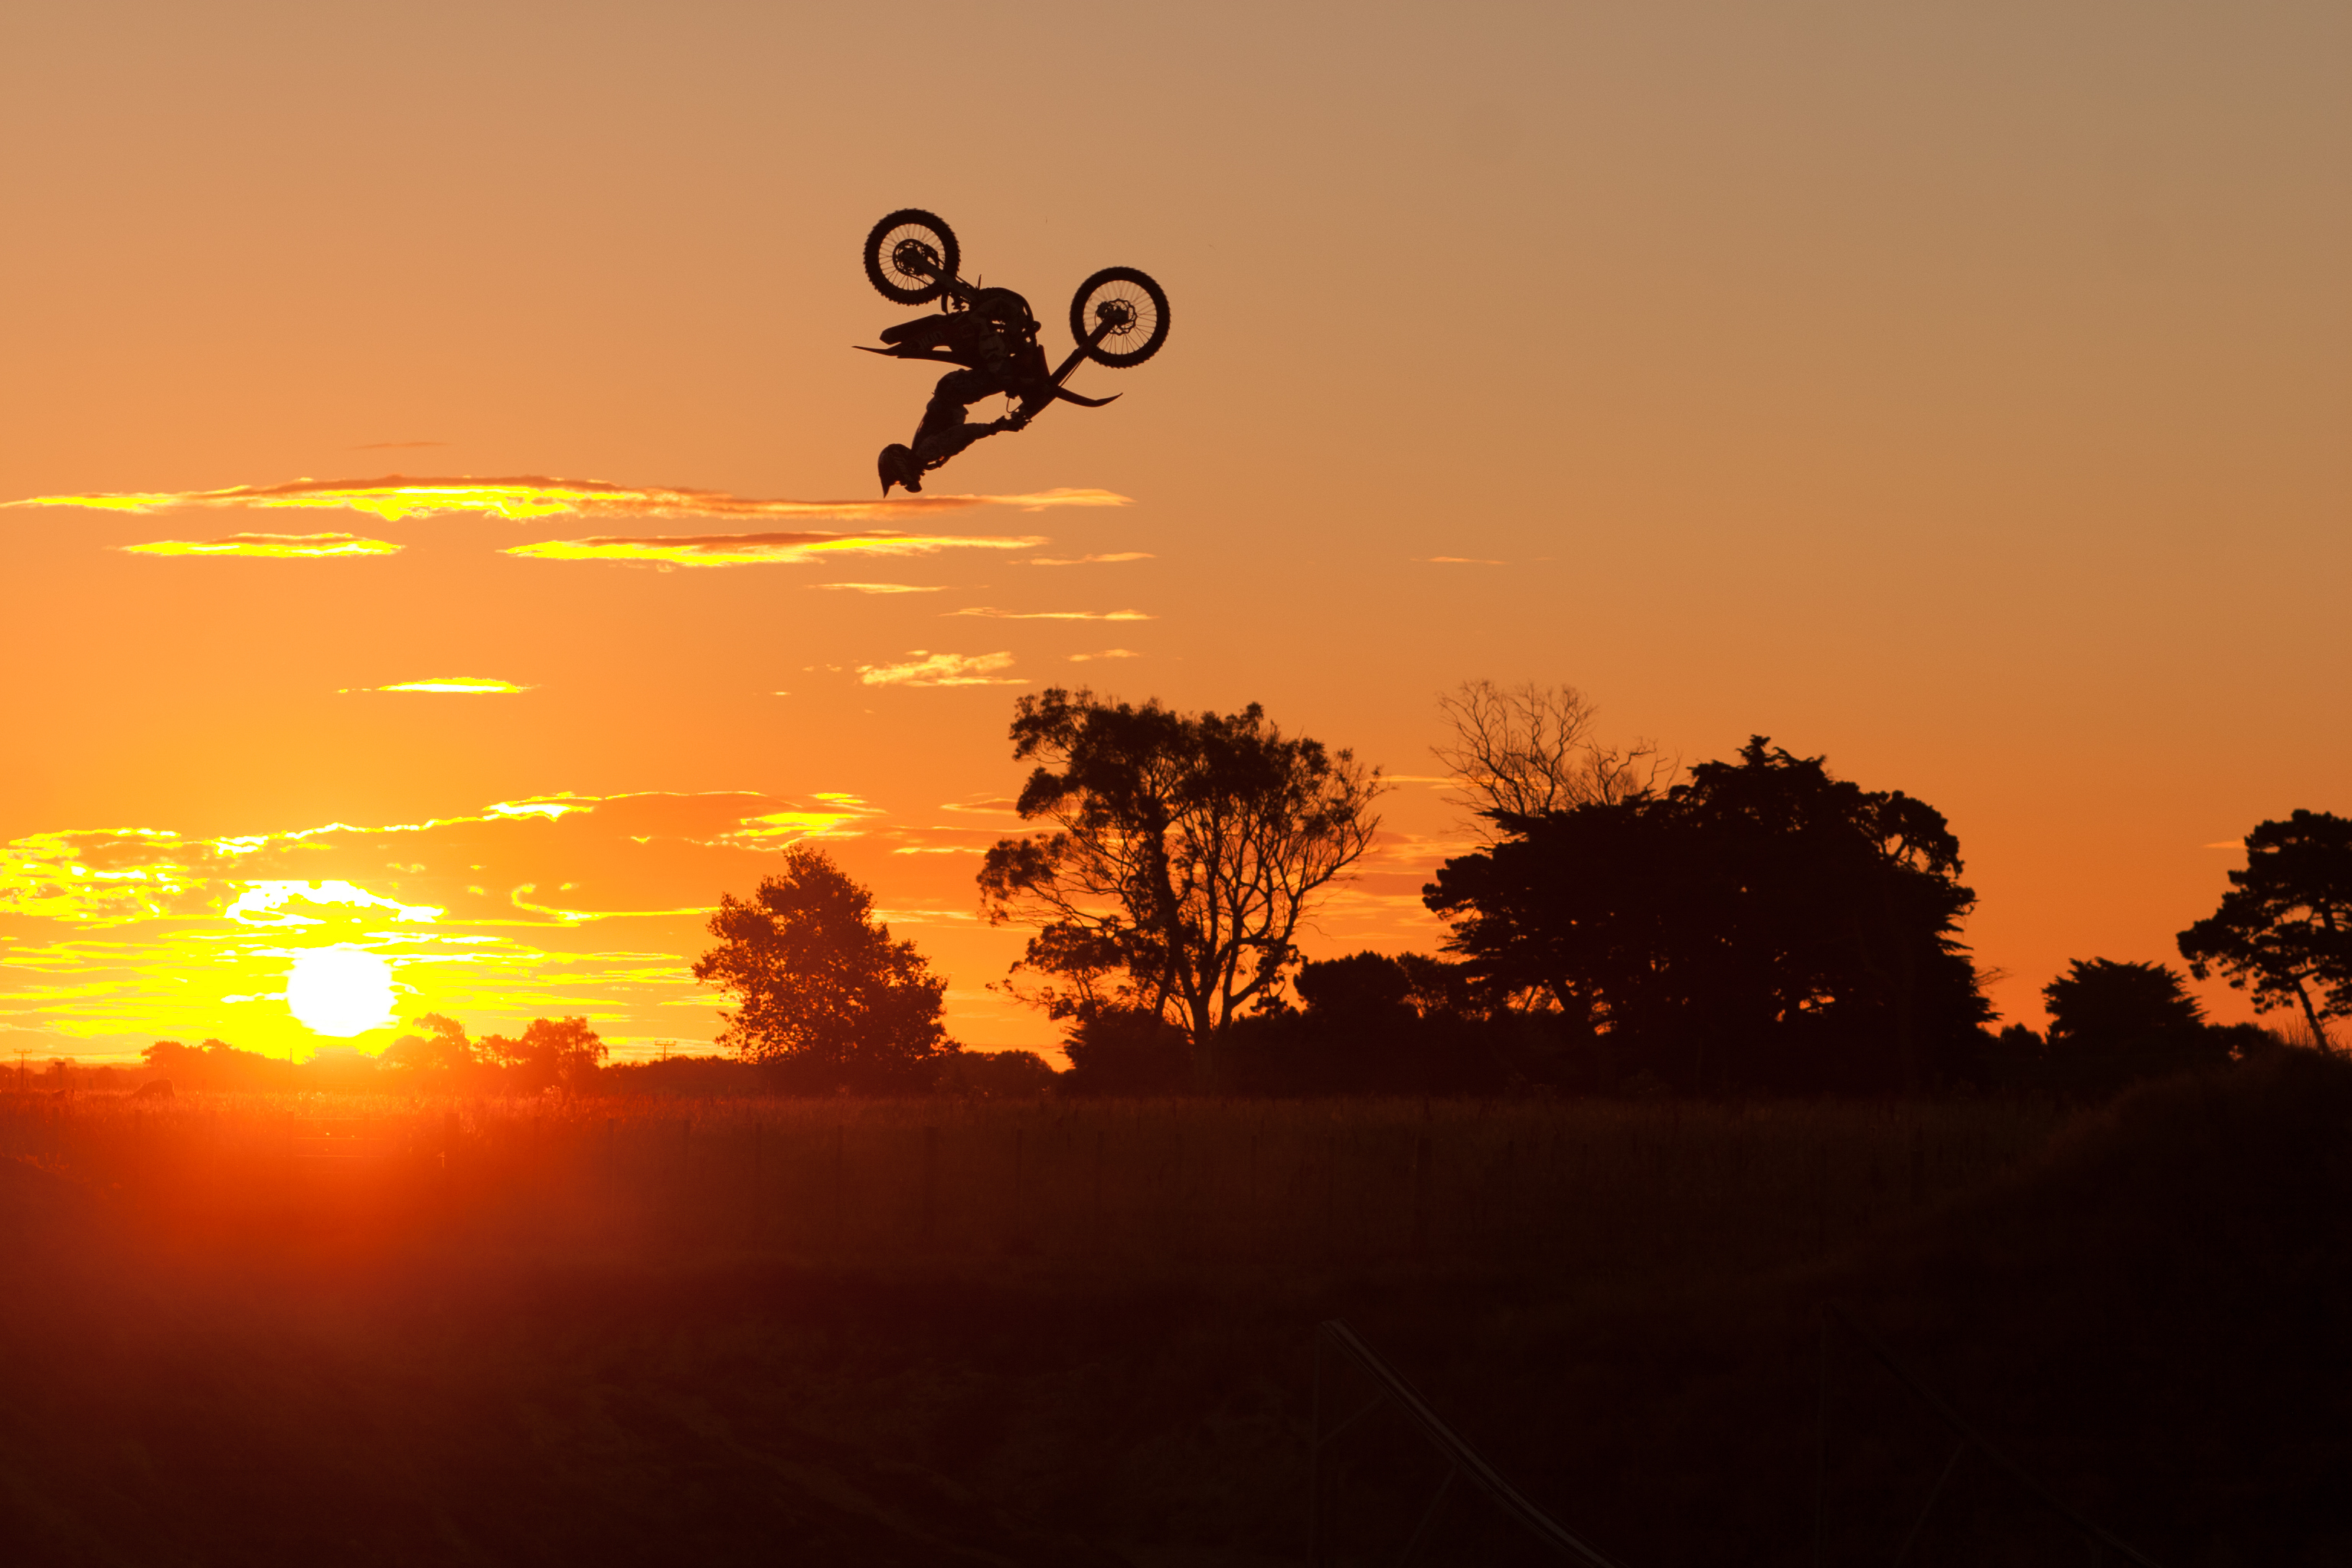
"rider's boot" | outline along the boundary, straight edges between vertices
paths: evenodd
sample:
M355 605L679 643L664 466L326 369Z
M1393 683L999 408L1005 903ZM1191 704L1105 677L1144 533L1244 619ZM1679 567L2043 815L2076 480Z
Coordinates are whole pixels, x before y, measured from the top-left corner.
M893 444L882 448L877 459L877 471L886 499L894 484L902 486L911 493L919 492L921 468L909 447L900 444Z

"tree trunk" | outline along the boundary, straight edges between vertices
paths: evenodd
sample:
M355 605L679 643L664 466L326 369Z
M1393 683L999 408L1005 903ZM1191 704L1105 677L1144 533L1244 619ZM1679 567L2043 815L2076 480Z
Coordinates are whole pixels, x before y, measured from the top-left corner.
M2305 983L2300 976L2294 982L2297 997L2312 1034L2315 1047L2324 1055L2333 1054L2332 1046L2310 999Z

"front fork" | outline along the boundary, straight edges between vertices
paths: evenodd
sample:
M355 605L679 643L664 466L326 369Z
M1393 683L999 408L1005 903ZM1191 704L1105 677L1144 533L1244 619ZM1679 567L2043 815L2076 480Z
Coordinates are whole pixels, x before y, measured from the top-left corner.
M1013 417L1011 427L1017 430L1023 427L1054 400L1054 395L1063 386L1089 353L1109 334L1113 325L1110 321L1098 321L1094 331L1070 353L1050 376L1043 395L1036 397L1034 407L1030 397L1024 396Z

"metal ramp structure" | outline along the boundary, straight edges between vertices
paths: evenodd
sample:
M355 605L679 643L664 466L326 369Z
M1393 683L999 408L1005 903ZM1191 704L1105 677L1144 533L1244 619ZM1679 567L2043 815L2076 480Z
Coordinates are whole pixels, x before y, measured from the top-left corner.
M1538 1544L1584 1568L1623 1568L1622 1564L1570 1531L1520 1492L1442 1418L1423 1395L1342 1320L1320 1322L1314 1332L1313 1433L1309 1458L1307 1568L1325 1568L1328 1543L1323 1512L1325 1449L1343 1433L1384 1406L1400 1412L1446 1466L1445 1473L1395 1562L1402 1568L1418 1555L1457 1484L1466 1481ZM1842 1328L1957 1440L1894 1560L1894 1568L1906 1564L1962 1458L1971 1453L2047 1510L2084 1542L2095 1567L2110 1554L2138 1568L2159 1568L2155 1562L2064 1501L1956 1411L1846 1310L1832 1302L1822 1306L1822 1375L1814 1489L1813 1568L1827 1568L1830 1370L1836 1329ZM1362 1373L1376 1390L1369 1402L1327 1427L1324 1364L1327 1352Z
M1622 1568L1619 1563L1567 1530L1522 1494L1439 1416L1410 1382L1391 1366L1342 1320L1329 1320L1315 1331L1314 1434L1310 1451L1308 1566L1321 1568L1325 1560L1322 1513L1322 1455L1327 1444L1383 1405L1400 1410L1447 1465L1446 1474L1424 1510L1398 1562L1401 1568L1419 1552L1457 1482L1465 1480L1484 1494L1527 1533L1568 1560L1592 1568ZM1324 1357L1327 1348L1367 1375L1377 1389L1370 1402L1327 1430L1324 1425Z
M2140 1568L2158 1568L2153 1561L2065 1502L1957 1412L1850 1313L1832 1301L1822 1307L1822 1364L1815 1479L1815 1535L1812 1557L1814 1568L1828 1568L1823 1557L1828 1531L1828 1468L1830 1422L1830 1371L1838 1327L1935 1416L1956 1441L1895 1558L1894 1568L1905 1568L1962 1458L1971 1452L2044 1507L2083 1540L2095 1566L2108 1552Z

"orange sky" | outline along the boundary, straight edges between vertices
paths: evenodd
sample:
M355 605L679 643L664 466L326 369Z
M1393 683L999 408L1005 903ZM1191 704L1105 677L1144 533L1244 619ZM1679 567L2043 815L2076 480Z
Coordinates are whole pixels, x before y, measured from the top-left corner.
M2297 806L2352 812L2345 599L2352 584L2352 13L2327 4L2053 6L1023 7L14 5L0 15L0 499L143 494L148 508L0 510L8 763L0 784L0 1048L119 1054L161 1034L307 1051L280 996L291 955L325 942L373 945L394 961L402 1012L451 1011L481 1029L583 1011L627 1047L709 1037L711 1000L685 978L704 908L814 829L950 974L954 1027L971 1044L1045 1044L1051 1029L987 993L1019 939L977 926L970 876L1020 777L1003 738L1013 695L1059 680L1193 707L1244 704L1414 779L1431 773L1436 693L1466 677L1574 681L1603 704L1605 728L1702 759L1761 731L1868 786L1909 789L1951 816L1982 900L1969 932L2011 1017L2069 957L2169 958L2171 933L2211 907L2246 828ZM875 216L911 203L955 223L970 274L1027 291L1060 348L1066 291L1102 265L1145 267L1172 295L1170 345L1141 369L1081 371L1076 390L1123 398L974 447L930 486L973 504L873 509L875 449L910 434L929 377L848 349L902 315L866 285L855 252ZM1322 922L1318 950L1432 943L1415 896L1451 831L1436 789L1408 782L1387 802L1392 837ZM409 506L274 486L362 485L394 473L512 483ZM711 497L861 504L751 509Z

